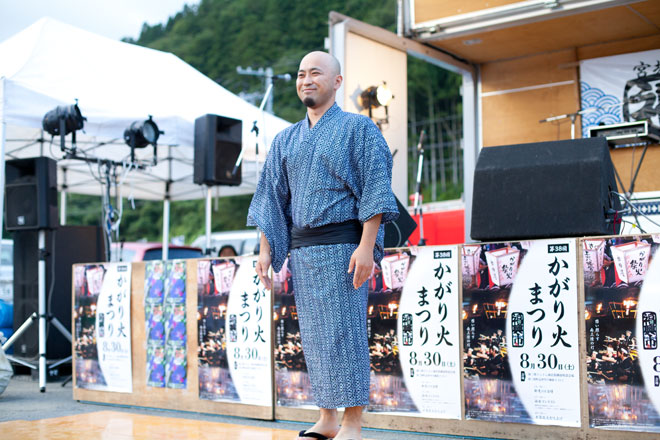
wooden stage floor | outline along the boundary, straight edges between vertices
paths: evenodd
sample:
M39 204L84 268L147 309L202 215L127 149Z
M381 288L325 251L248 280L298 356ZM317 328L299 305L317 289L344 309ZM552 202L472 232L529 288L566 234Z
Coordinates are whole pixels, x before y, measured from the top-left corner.
M93 440L97 439L108 440L163 440L168 439L201 440L293 440L298 436L296 431L255 427L186 419L134 414L110 411L101 411L62 417L31 421L19 420L0 423L0 439L5 440L63 440L78 439Z
M293 431L245 426L177 418L134 414L110 411L96 412L63 417L29 421L20 420L0 423L0 437L4 440L40 440L44 439L55 440L83 439L124 440L159 440L163 439L210 440L236 439L245 440L294 440L297 433Z

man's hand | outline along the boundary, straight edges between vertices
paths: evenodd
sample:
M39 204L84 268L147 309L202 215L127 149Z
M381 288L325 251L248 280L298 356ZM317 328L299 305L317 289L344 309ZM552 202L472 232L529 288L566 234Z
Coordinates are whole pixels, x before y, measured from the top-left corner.
M353 253L351 257L348 269L348 273L354 272L353 285L355 289L358 289L368 278L372 271L374 262L373 257L373 249L366 246L360 245Z
M259 255L256 263L255 270L261 281L267 289L271 290L271 280L268 275L268 272L271 265L271 249L269 244L264 233L261 237L260 250Z

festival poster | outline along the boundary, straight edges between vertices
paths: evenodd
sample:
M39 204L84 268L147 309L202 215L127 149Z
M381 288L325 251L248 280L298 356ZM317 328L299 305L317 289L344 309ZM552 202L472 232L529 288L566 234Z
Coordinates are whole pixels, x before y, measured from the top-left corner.
M74 273L75 305L73 316L75 320L75 332L76 387L96 390L132 393L130 306L131 265L124 263L105 263L101 264L75 266Z
M660 258L656 258L660 240L658 235L633 235L602 238L588 238L580 241L583 257L583 272L585 291L585 306L588 392L590 427L635 431L660 432L660 354L657 337L657 321L660 310Z
M165 372L165 317L164 308L165 286L166 273L164 261L150 261L145 264L144 308L145 306L145 326L147 338L147 366L146 370L147 378L146 383L148 387L166 387Z
M187 346L186 313L186 260L181 260L165 261L165 275L164 315L165 329L165 383L168 388L185 389L187 384L187 369L186 350Z
M458 314L458 246L388 250L380 265L376 265L368 281L369 296L367 314L367 321L371 366L371 382L369 412L386 414L446 418L461 418L460 367ZM286 263L281 272L274 276L275 309L274 318L276 322L275 361L276 397L278 405L286 407L315 408L311 387L306 368L297 316L291 273Z
M387 280L385 267L392 262L395 266L401 257L410 259L407 274L403 279L399 302L396 334L400 367L398 371L403 377L412 405L406 415L455 419L461 419L461 392L460 388L461 370L459 311L459 246L454 246L412 248L408 251L388 255L381 263L384 285L397 285L396 279ZM377 410L400 415L403 409L396 405L394 409L376 407L377 395L372 394L369 411L373 412ZM400 379L392 372L390 381L395 382ZM376 358L372 357L372 369L376 364ZM372 301L377 299L375 291L372 295ZM400 270L405 269L405 264L401 264ZM387 289L382 292L387 295Z
M577 268L576 239L553 239L533 241L466 245L461 250L463 279L464 380L466 419L575 427L580 427L579 374Z
M256 257L240 257L230 259L202 260L198 262L198 297L199 379L201 399L224 401L263 406L270 406L273 387L271 377L272 366L270 349L271 345L271 317L272 309L270 292L265 289L255 272Z
M582 137L589 137L589 128L603 124L608 125L642 120L647 119L656 127L660 126L660 117L657 110L657 106L660 99L658 86L660 82L660 49L585 60L580 62L582 125Z

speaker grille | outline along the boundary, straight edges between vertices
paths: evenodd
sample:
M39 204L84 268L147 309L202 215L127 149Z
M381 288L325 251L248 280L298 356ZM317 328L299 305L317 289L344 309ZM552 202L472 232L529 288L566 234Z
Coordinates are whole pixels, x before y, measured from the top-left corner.
M242 148L242 121L216 115L207 114L196 119L195 124L194 155L194 172L193 181L198 184L213 185L227 185L231 186L240 185L242 180L241 165L233 175L233 170Z
M618 234L619 226L613 222L613 215L608 215L608 210L616 211L620 210L619 200L610 191L617 188L606 138L588 138L484 148L480 153L474 175L471 237L476 240L489 241L519 239Z
M34 183L16 184L6 185L7 213L6 226L8 230L29 229L34 229L39 226L38 221L37 190L37 185L35 181Z

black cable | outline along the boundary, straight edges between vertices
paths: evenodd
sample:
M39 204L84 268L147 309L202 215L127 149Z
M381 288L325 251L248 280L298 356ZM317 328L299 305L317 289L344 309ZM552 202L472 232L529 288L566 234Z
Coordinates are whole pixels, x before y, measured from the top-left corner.
M632 176L632 168L631 171L631 183L630 188L628 192L631 196L634 191L634 187L641 165L646 153L649 144L647 143L645 146L637 166L637 168L634 174L634 176Z

